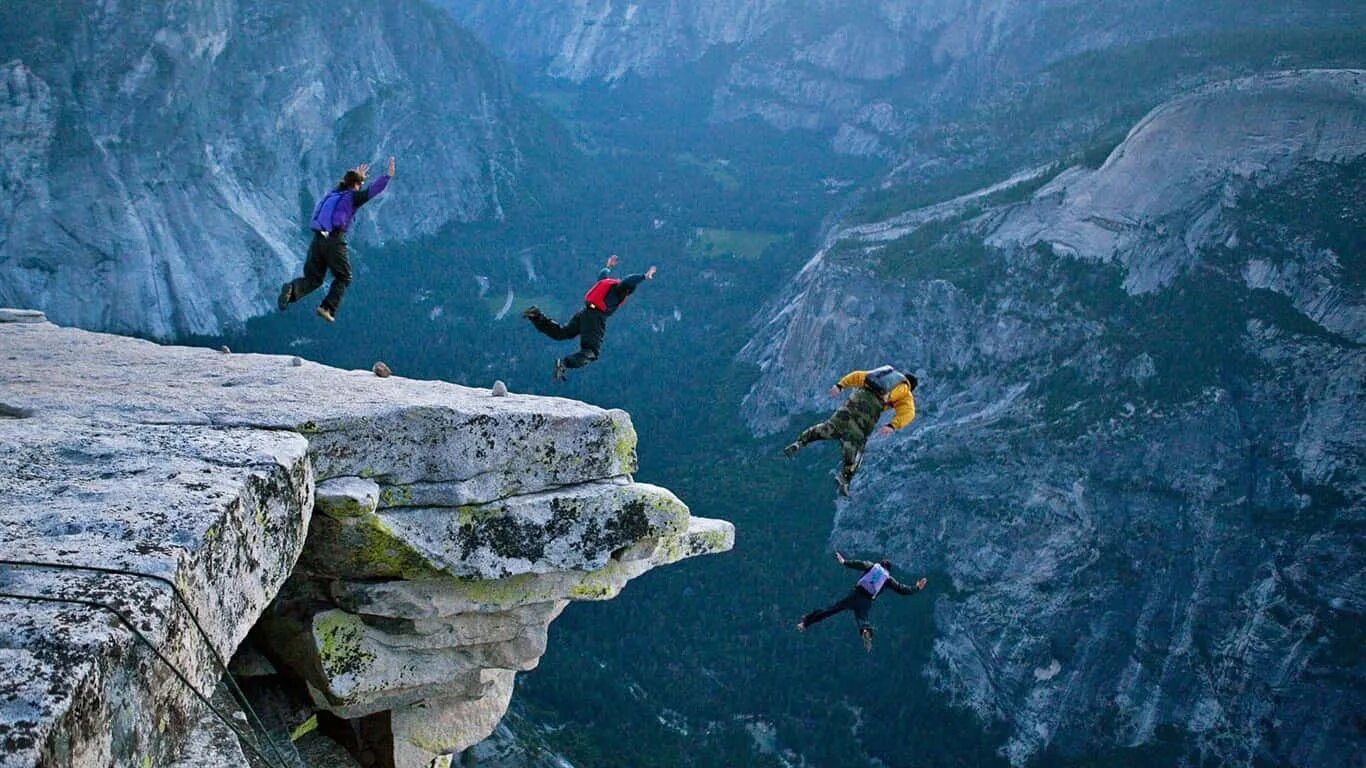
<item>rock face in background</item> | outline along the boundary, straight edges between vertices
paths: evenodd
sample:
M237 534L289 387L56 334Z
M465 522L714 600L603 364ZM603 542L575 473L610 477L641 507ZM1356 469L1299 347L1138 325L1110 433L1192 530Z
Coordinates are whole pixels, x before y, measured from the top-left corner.
M499 219L536 175L552 171L547 161L529 169L527 156L543 156L544 126L512 91L505 73L480 44L440 13L415 0L372 5L352 0L281 4L248 0L181 0L153 5L96 2L55 4L23 0L0 7L0 135L6 148L0 174L0 304L41 307L55 320L88 328L157 336L214 333L266 310L280 282L297 273L307 246L307 217L314 202L351 166L368 160L378 173L387 154L398 157L398 179L359 216L354 238L363 244L413 238L455 222Z
M935 606L938 637L928 674L948 697L1009 732L1003 752L1015 765L1035 764L1051 750L1066 755L1148 745L1222 764L1338 765L1361 738L1355 715L1366 707L1360 668L1366 449L1366 353L1360 201L1366 190L1366 72L1315 70L1237 81L1180 98L1151 112L1099 169L1039 168L975 195L836 232L801 274L742 356L766 371L746 400L756 432L795 429L794 411L824 409L823 387L848 369L894 361L917 371L919 417L907 435L872 446L849 501L840 505L832 538L840 548L884 552L907 567L947 573L954 588Z
M1046 71L1057 62L1089 52L1113 50L1168 37L1248 30L1311 28L1364 19L1360 11L1325 4L1321 7L1219 3L1177 7L1165 2L1085 2L1074 0L1021 3L1004 0L946 0L942 2L852 4L835 0L689 0L667 3L572 2L561 0L437 0L512 62L534 75L579 84L619 84L632 79L663 83L683 77L697 79L710 94L709 120L732 121L755 117L781 129L806 129L827 133L838 150L852 154L875 154L915 163L932 160L913 147L916 132L949 115L986 104L1003 115L1024 91L1048 87Z
M1090 262L1116 262L1125 270L1124 290L1134 295L1158 290L1200 263L1200 251L1216 244L1240 251L1236 229L1231 225L1229 211L1256 189L1280 187L1298 170L1317 164L1346 165L1366 154L1366 71L1349 70L1288 73L1215 85L1163 105L1138 124L1099 170L1066 173L1039 190L1030 204L1010 209L1001 222L992 222L987 244L998 247L1046 245L1062 255ZM1361 306L1351 306L1351 296L1340 295L1326 302L1342 313L1319 314L1312 305L1319 301L1296 290L1280 290L1295 301L1297 308L1330 330L1359 340L1366 329L1349 323L1361 320ZM1243 268L1250 288L1259 286L1249 264Z
M344 718L363 718L371 748L391 752L397 768L424 768L437 756L458 752L492 732L509 703L515 671L532 669L547 645L547 626L571 600L612 598L629 579L657 565L731 548L734 532L728 523L691 517L684 504L663 488L634 483L635 433L626 414L566 400L511 395L292 362L288 357L222 354L60 328L17 313L0 314L0 469L0 559L59 562L134 570L168 578L184 593L218 654L230 657L254 624L257 642L307 684L318 706ZM240 748L198 710L193 694L109 611L98 606L22 599L19 595L99 601L117 609L201 691L210 691L221 673L185 613L160 582L129 576L0 565L0 765L89 766L201 761L207 752L218 764L242 765Z

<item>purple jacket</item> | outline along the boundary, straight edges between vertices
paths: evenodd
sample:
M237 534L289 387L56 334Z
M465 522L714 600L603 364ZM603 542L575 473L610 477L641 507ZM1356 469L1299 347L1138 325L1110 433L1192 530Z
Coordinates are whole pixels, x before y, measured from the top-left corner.
M315 232L344 232L349 229L356 211L368 201L383 192L391 177L387 175L381 175L369 186L357 191L347 190L335 190L325 195L315 208L310 225Z

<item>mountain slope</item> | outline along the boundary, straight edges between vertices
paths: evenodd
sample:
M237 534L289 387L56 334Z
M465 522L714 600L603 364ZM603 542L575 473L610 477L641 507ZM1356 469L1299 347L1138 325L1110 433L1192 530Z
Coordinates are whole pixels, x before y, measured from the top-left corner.
M247 0L177 0L150 6L87 2L9 2L0 7L0 130L7 147L0 175L0 303L41 308L57 321L91 328L160 336L213 333L267 309L276 286L297 270L307 243L304 222L313 200L354 164L397 155L399 179L358 221L356 236L361 243L401 240L436 231L449 222L500 220L546 185L555 133L515 93L499 64L443 14L413 0L376 5L350 0L278 4Z
M1366 188L1366 72L1306 71L1232 82L1175 100L1149 114L1098 170L1041 168L990 191L836 232L801 274L742 356L764 368L745 405L759 432L796 428L794 412L818 409L824 384L847 369L890 361L912 366L921 375L920 416L908 436L874 444L848 503L840 504L832 536L836 545L951 574L953 589L936 603L936 653L927 671L945 695L1009 732L1003 752L1016 765L1154 744L1224 764L1336 765L1359 739L1351 714L1364 706L1360 657L1362 534L1366 429L1357 414L1366 402L1366 306L1360 257L1366 228L1357 205Z

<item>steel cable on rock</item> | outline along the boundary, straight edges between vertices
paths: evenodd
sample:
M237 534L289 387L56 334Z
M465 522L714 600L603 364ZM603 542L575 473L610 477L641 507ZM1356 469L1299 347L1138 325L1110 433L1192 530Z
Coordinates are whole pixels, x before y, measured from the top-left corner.
M295 749L293 762L286 758L228 669L227 665L186 598L171 580L160 575L124 569L77 564L22 560L0 559L0 566L99 573L155 580L167 586L185 611L209 651L211 657L234 699L248 718L248 727L256 738L249 741L197 688L120 610L108 604L93 600L16 594L0 592L0 598L6 598L42 602L78 604L108 611L113 614L171 670L212 713L230 729L240 742L246 746L261 760L271 767L292 768L302 765L302 760ZM278 761L273 763L252 742L263 738Z

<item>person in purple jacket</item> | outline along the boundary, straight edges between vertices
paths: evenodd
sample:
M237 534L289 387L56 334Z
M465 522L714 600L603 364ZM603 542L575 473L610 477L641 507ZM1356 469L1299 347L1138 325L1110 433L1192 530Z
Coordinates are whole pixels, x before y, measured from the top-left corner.
M333 322L344 294L352 279L345 236L357 210L384 190L395 173L395 158L389 157L386 173L363 189L369 165L363 163L347 172L334 190L323 197L315 208L310 224L314 234L301 277L285 283L282 287L277 304L280 311L321 286L329 269L334 276L329 291L315 312L329 322Z

